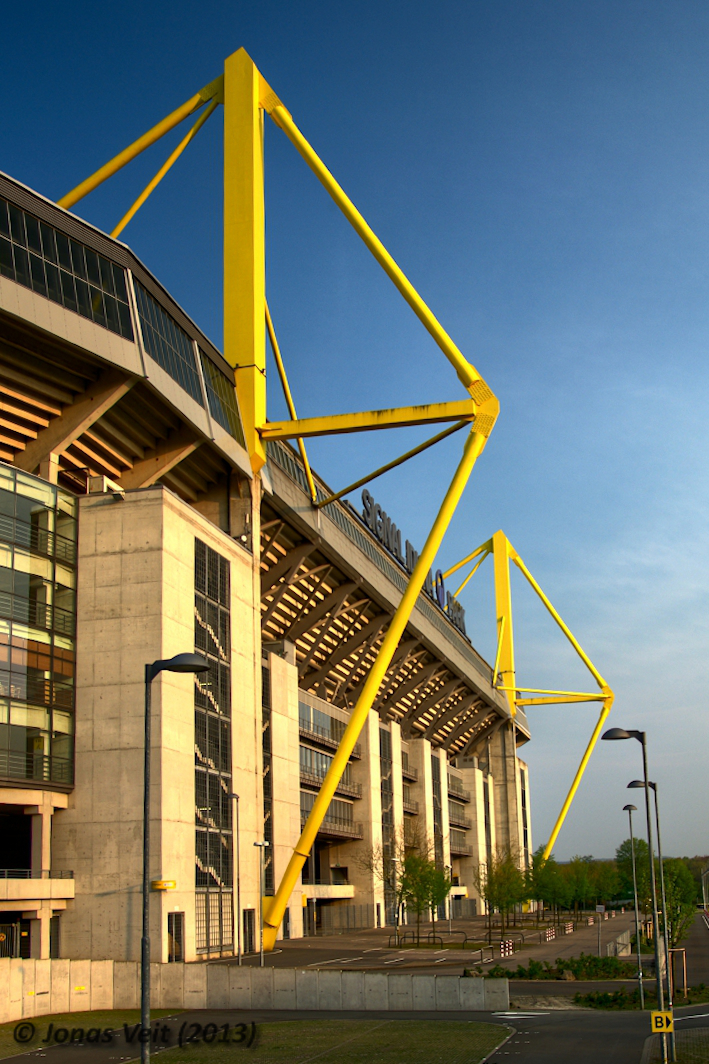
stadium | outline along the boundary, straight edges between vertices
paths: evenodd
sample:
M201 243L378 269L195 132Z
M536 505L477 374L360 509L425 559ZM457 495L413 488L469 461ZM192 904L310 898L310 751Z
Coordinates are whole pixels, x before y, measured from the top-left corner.
M6 869L0 903L5 956L136 960L140 957L145 665L190 650L206 658L210 670L201 676L163 671L152 684L150 934L153 961L189 961L257 950L262 895L286 899L270 925L274 935L296 938L323 930L393 924L396 906L390 877L375 866L395 863L399 849L427 839L437 864L450 870L452 915L482 912L475 871L501 847L529 861L531 843L529 772L517 749L531 738L523 708L514 708L465 633L464 613L438 573L427 569L399 633L394 624L420 558L379 499L375 485L339 498L308 466L302 436L259 417L258 364L265 358L266 338L230 358L219 352L129 247L4 174L0 178L0 574L0 805ZM238 316L260 285L251 241L247 265L224 270ZM368 682L377 685L355 742L341 743ZM480 413L455 411L420 421L481 421ZM342 749L346 761L327 795L322 784ZM299 840L306 824L314 825L313 843L304 854ZM395 643L379 677L377 671L388 632ZM233 323L225 319L225 349L234 347ZM323 793L327 809L308 820Z

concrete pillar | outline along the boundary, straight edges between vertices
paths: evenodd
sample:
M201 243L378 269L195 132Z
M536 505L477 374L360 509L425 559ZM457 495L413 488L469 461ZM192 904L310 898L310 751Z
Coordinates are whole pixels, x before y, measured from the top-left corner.
M448 798L448 761L445 750L440 748L434 756L438 756L440 763L441 785L442 826L443 840L443 862L445 866L451 866L450 839L450 828Z
M495 803L500 815L497 819L497 846L501 849L521 857L523 847L521 823L521 807L519 777L519 770L514 737L514 727L511 721L500 728L490 742L490 769L495 778Z

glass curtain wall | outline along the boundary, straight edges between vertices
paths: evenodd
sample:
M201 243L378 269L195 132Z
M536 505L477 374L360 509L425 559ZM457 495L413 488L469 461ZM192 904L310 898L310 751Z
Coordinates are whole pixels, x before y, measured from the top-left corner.
M76 597L76 499L69 493L42 480L0 463L0 778L8 780L31 780L39 784L69 787L73 784Z
M231 754L231 647L230 624L230 566L227 560L199 540L195 540L195 649L207 659L210 668L205 679L199 678L195 684L196 949L198 953L233 951L233 857L232 800L228 796L232 791Z

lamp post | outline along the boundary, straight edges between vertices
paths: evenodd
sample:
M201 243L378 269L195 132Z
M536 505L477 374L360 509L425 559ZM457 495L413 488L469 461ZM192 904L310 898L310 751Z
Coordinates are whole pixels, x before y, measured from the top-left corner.
M448 899L448 910L449 932L449 937L452 937L452 895L449 888ZM449 883L452 887L452 876L453 866L451 864L445 866L449 874Z
M653 790L654 794L655 813L658 847L658 859L659 863L663 921L663 937L665 953L668 1007L671 1011L673 1007L672 994L672 984L670 967L668 913L666 900L665 883L661 842L658 796L658 789L657 784L651 781L644 782L639 780L633 780L627 788L648 788ZM670 1037L671 1060L675 1060L675 1045L674 1032L671 1032Z
M260 966L264 967L264 929L263 908L264 888L265 870L264 866L265 862L265 848L269 846L268 841L255 841L254 846L259 848L260 863L259 866L259 914L260 936Z
M641 946L639 912L636 867L636 863L633 828L632 821L632 812L637 811L637 807L631 804L624 806L624 811L628 811L631 846L634 900L636 937L636 946L638 969L638 979L641 1010L644 1010L644 994L641 955Z
M233 914L232 918L235 925L235 931L237 938L237 957L238 965L242 965L241 895L240 892L240 827L239 804L239 795L235 793L230 793L226 796L235 802L235 842L236 846L235 859L236 883L235 913L233 908Z
M144 680L145 693L144 712L144 774L142 908L141 969L141 1034L148 1039L150 1027L150 987L149 876L150 838L150 764L151 742L151 685L154 678L162 671L199 674L208 671L209 667L205 659L194 653L178 654L170 659L160 659L145 665ZM150 1045L148 1041L141 1041L141 1064L147 1064L150 1058Z
M395 938L397 947L399 943L399 911L398 888L397 874L398 872L398 858L392 856L391 861L393 869L393 882L394 904L395 926Z
M659 927L656 882L654 863L651 812L650 808L649 789L646 785L645 792L651 890L653 917L653 929L656 975L657 1003L659 1011L664 1011L664 996L660 964L659 937ZM646 738L646 733L638 730L627 730L620 728L613 728L606 731L602 736L602 740L620 740L635 738L641 743L642 749L644 781L648 782ZM662 1034L662 1046L663 1064L667 1064L667 1036Z

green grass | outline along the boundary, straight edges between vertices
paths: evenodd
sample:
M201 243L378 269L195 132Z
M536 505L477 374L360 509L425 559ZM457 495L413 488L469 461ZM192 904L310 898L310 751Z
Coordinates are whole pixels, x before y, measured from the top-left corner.
M41 1046L41 1041L47 1034L51 1022L55 1028L64 1027L69 1029L82 1028L86 1031L92 1028L111 1029L120 1029L124 1023L134 1024L140 1021L140 1010L110 1011L100 1011L65 1013L18 1020L0 1025L0 1060L31 1050L49 1048ZM19 1044L12 1034L20 1023L32 1023L35 1028L35 1034L32 1040ZM173 1015L180 1010L151 1010L151 1017L156 1018Z
M480 1064L507 1036L509 1030L499 1025L456 1021L306 1020L257 1024L257 1037L251 1049L230 1045L204 1044L166 1050L160 1057L167 1064L199 1064L240 1061L267 1064L306 1064L317 1059L318 1064Z

